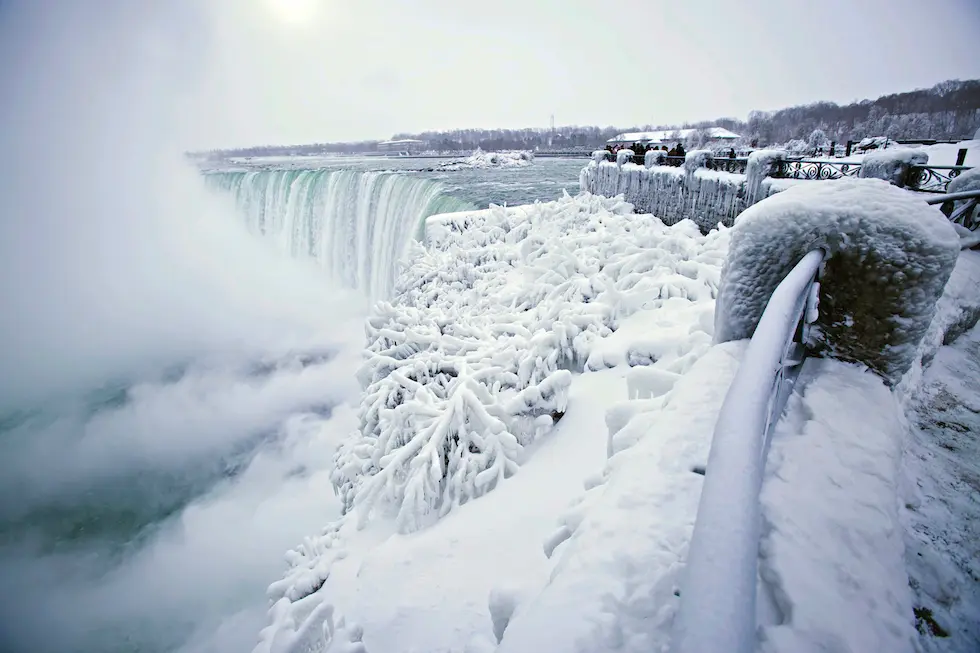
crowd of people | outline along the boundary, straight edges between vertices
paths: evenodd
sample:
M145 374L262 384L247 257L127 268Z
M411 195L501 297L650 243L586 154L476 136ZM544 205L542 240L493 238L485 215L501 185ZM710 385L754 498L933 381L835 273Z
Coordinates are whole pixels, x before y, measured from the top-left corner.
M651 142L644 146L641 142L635 142L630 148L624 144L610 145L606 145L607 159L614 161L618 152L626 150L631 152L635 162L643 162L646 152L653 150L661 150L666 151L667 161L668 165L680 166L686 155L686 151L682 143L679 142L673 147L668 150L666 145L657 146ZM736 159L736 151L731 147L728 153L728 157L732 159Z

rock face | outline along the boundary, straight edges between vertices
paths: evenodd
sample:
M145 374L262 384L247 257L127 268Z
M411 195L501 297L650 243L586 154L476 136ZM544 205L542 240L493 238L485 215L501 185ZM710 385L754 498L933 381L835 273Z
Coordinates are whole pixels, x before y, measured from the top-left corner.
M722 275L715 318L715 338L719 342L750 337L775 287L807 252L820 248L828 254L820 285L819 312L814 345L837 359L864 363L891 384L897 383L916 358L917 349L935 313L935 306L956 263L960 245L955 230L940 211L907 192L876 179L847 179L793 187L746 209L737 219Z

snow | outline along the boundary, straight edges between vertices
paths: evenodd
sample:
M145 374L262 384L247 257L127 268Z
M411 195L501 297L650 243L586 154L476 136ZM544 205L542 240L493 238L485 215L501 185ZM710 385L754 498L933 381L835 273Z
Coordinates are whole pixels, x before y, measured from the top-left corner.
M929 164L933 166L955 166L959 149L968 149L965 161L966 166L980 166L980 139L976 138L955 143L939 143L932 145L898 145L890 140L891 147L899 147L905 149L913 149L928 156ZM811 160L830 161L841 163L860 163L864 159L865 153L852 149L852 156L846 157L814 156Z
M650 405L630 421L622 433L630 444L621 448L608 460L599 479L561 519L558 531L563 542L556 550L556 565L546 583L519 606L497 651L501 653L624 651L665 651L678 600L675 594L693 524L703 477L691 470L705 464L718 408L738 365L745 343L728 343L708 350L657 406Z
M667 224L674 224L683 220L693 220L705 234L720 223L729 226L748 205L744 175L698 168L689 177L683 168L657 165L646 167L628 163L621 165L591 161L580 173L580 187L583 191L608 197L621 195L639 211L654 214ZM784 187L776 182L783 180L761 179L759 193L763 197Z
M820 316L815 328L815 343L837 358L863 362L893 384L911 367L959 253L959 237L943 214L911 194L877 179L844 179L791 187L747 209L737 220L725 265L716 313L715 338L720 342L750 337L775 286L807 252L820 248L829 254L821 283Z
M534 154L528 151L515 151L485 152L478 148L470 156L464 159L456 159L439 165L436 169L443 171L477 168L478 169L526 167L532 165L534 160Z
M911 148L898 148L867 154L864 158L859 173L859 178L873 178L882 179L900 187L904 187L909 178L910 167L914 165L926 165L928 161L928 154L919 150Z
M667 162L668 152L661 149L651 149L646 152L644 158L644 164L646 168L650 168L656 165L666 165Z
M610 139L608 143L623 142L649 141L657 143L665 143L676 141L683 141L700 130L693 128L635 132L621 133ZM709 138L728 140L737 140L740 136L725 128L717 127L704 128Z
M980 404L980 327L976 326L963 337L950 346L940 348L932 365L924 374L921 390L910 403L911 436L903 461L901 512L905 526L906 558L916 605L920 646L927 653L972 653L980 649L980 543L980 489L976 486L980 473Z
M947 193L954 193L980 190L980 166L963 172L959 175L953 178L949 183L947 189Z
M773 437L761 497L764 535L760 543L760 577L775 609L775 622L761 627L759 652L819 652L861 653L869 651L913 652L912 602L905 569L902 530L898 515L897 494L899 464L906 431L900 404L881 380L860 366L827 359L810 359Z
M545 553L562 558L574 533L569 515L558 519L612 451L615 462L606 471L607 478L630 457L617 455L643 438L636 425L610 439L605 422L605 410L626 402L641 405L632 414L676 403L674 418L680 419L705 397L701 382L689 381L683 402L671 391L710 349L713 299L728 238L727 229L704 237L691 221L668 227L652 216L631 214L629 204L585 194L549 203L436 216L427 221L427 250L418 249L403 271L392 303L379 305L370 322L372 350L362 377L368 380L361 429L337 461L349 494L348 514L290 553L291 570L269 590L276 603L258 651L275 651L277 637L297 651L320 632L318 606L328 604L361 627L367 650L487 650L505 628L509 633L522 617L523 597L542 596L553 566ZM403 490L417 466L405 461L399 474L385 480L373 508L361 498L380 473L361 460L388 466L415 442L432 439L424 428L404 428L383 445L376 435L371 396L379 384L389 382L417 396L421 388L393 378L392 359L414 370L469 366L470 384L483 385L484 410L505 422L523 383L531 387L554 375L580 371L566 390L565 415L553 426L512 420L506 426L521 443L515 473L475 500L457 501L470 487L452 477L443 484L420 485L432 513L417 519L415 497ZM448 405L451 385L434 375L415 377L436 399L424 407L404 399L401 414L415 409L417 419L436 421L457 410ZM662 503L671 497L667 471L681 462L671 450L648 453L665 465ZM665 528L683 513L680 530L691 527L695 495L687 508L654 516ZM399 409L378 407L378 427L391 425ZM701 375L722 389L717 365L703 365ZM405 333L404 344L380 349L376 338L392 338ZM389 519L388 507L400 511L408 505L412 520ZM671 437L679 444L690 437L691 430L682 424ZM702 463L707 434L691 446ZM621 486L646 485L647 471ZM438 470L429 457L416 456L411 460ZM468 434L476 433L483 424L473 418ZM623 506L618 520L633 519ZM697 424L710 425L710 417L697 417ZM647 398L628 402L630 393Z
M771 149L754 151L748 157L746 169L746 194L749 206L765 198L768 194L765 190L764 183L773 170L774 165L786 159L786 150Z
M692 178L697 169L702 168L706 168L708 163L713 160L713 152L708 149L700 149L687 152L683 167L688 178Z
M745 354L745 339L713 345L715 298L723 281L722 264L744 224L703 235L691 220L669 227L651 215L633 214L631 204L586 193L553 202L434 216L426 221L426 249L416 246L400 271L392 301L378 305L369 322L361 425L336 461L349 512L289 552L286 576L270 587L270 626L263 631L256 653L326 650L508 652L667 651L717 413ZM811 361L802 396L792 399L786 421L777 432L763 490L763 614L764 651L907 650L914 633L896 497L898 456L903 442L902 387L891 392L879 377L847 362ZM933 216L895 200L891 192L911 195L875 180L815 183L808 188L862 188L860 208L885 213L906 233L940 252L947 243ZM962 253L917 356L923 357L979 303L980 253ZM465 478L493 468L496 460L473 454L455 477L443 456L402 455L417 444L452 451L453 437L489 440L506 432L521 446L502 453L511 471L482 490ZM557 393L526 393L550 379L563 379L564 415L557 421L523 420L522 411L554 408ZM377 403L377 392L398 398L398 407ZM440 435L427 427L440 420L451 425ZM827 190L835 199L854 201L845 191ZM918 232L908 226L912 216L925 221ZM785 258L762 248L779 268ZM425 481L408 492L414 474ZM382 468L399 468L380 482ZM683 182L683 170L668 173Z

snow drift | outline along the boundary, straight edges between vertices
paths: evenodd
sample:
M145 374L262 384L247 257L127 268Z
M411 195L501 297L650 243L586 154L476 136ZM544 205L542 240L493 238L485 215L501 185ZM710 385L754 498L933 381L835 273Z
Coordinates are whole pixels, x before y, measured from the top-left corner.
M913 363L919 345L935 313L935 306L956 263L960 241L944 214L909 193L879 180L847 180L796 186L747 209L738 219L725 265L715 318L715 338L720 342L750 337L775 286L807 252L821 247L829 254L820 286L820 315L814 330L817 346L838 359L864 363L891 383L897 382Z

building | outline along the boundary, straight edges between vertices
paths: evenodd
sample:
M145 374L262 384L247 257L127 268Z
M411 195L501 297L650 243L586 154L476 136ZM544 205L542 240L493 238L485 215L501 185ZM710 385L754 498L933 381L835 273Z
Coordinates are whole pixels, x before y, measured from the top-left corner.
M643 132L632 132L619 134L607 141L607 145L632 145L638 141L644 145L651 144L672 146L678 142L684 142L699 129L691 128L666 130ZM708 135L708 144L714 145L725 143L733 144L741 136L721 127L702 128Z
M415 139L401 139L399 140L392 140L379 142L377 146L378 150L384 152L395 152L418 153L426 149L427 142Z

